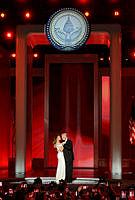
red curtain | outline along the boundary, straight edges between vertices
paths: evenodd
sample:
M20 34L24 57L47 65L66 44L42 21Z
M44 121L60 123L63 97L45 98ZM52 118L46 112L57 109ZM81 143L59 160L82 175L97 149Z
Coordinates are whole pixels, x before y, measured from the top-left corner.
M110 77L108 76L102 76L102 86L99 86L102 91L101 100L100 98L99 105L101 104L101 108L102 108L100 112L102 117L100 122L101 124L101 130L99 130L100 135L99 136L99 158L102 159L107 159L108 166L109 166L109 162L110 148Z
M94 70L92 64L54 64L50 66L50 104L49 108L50 114L49 142L49 168L57 165L56 149L54 149L52 144L54 136L58 133L60 133L67 130L69 139L73 141L74 152L75 158L74 163L74 167L94 167L93 148L94 118Z
M0 47L0 51L2 56L3 56L0 60L0 98L0 168L8 168L8 161L9 151L9 147L10 139L9 141L10 131L10 94L9 85L10 87L9 70L9 66L8 59L7 59L9 55L8 54L2 47Z
M130 76L126 76L128 77L122 77L122 150L123 148L122 154L122 158L125 159L131 159L135 160L135 145L131 145L129 141L129 121L131 114L131 110L132 96L135 96L135 78Z
M37 77L33 78L33 96L32 109L33 107L32 116L32 158L44 158L44 78L40 77Z

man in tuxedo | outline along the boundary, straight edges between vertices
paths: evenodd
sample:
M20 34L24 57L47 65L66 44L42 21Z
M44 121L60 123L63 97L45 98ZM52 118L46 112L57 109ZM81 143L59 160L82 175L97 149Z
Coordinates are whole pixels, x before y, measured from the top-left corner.
M73 163L74 157L73 152L73 148L72 141L67 138L67 133L62 133L61 135L63 142L62 141L64 149L63 151L66 165L66 181L69 183L73 182L72 181L72 177Z

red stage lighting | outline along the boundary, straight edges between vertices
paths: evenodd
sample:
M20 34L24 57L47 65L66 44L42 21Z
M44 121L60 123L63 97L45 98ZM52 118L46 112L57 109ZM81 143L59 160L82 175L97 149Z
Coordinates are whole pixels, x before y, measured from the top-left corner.
M50 0L51 3L58 3L58 0Z
M0 59L4 58L3 57L3 54L1 52L0 54Z
M28 1L26 0L16 0L17 2L22 3L26 3Z
M87 3L89 1L87 0L79 0L80 3Z
M25 17L26 19L30 19L31 18L31 14L28 10L26 13L25 11Z
M116 16L116 17L120 15L119 11L117 10L114 11L114 16Z
M16 56L16 53L12 53L11 56L13 58L17 57Z
M13 37L13 32L9 31L7 32L6 33L6 38L8 39L12 39Z
M121 0L109 0L110 3L117 3Z
M104 61L104 58L102 57L101 56L100 61Z
M38 58L39 56L39 54L38 53L34 53L33 56L34 58Z
M3 12L1 12L0 15L1 18L5 18L6 14Z
M87 11L84 13L86 17L89 17L90 14L89 11Z
M135 58L135 50L132 54L133 58Z

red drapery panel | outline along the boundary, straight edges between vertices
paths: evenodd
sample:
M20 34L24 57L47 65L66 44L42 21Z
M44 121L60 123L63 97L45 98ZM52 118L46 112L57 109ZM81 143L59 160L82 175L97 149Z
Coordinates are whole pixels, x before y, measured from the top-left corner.
M101 131L100 129L101 135L99 137L99 142L100 146L99 155L100 159L107 159L109 161L110 144L110 77L108 76L102 76L102 94L100 102L101 104L101 117L102 115L101 122Z
M6 51L1 47L0 48L0 52L2 56L0 60L0 98L0 168L8 168L8 164L9 148L9 143L10 125L10 104L9 81L9 67L8 58L7 60L8 55Z
M33 103L32 108L33 106L32 119L32 158L44 158L44 78L40 77L37 77L33 78Z
M125 159L135 159L135 145L131 145L131 143L129 141L129 120L131 116L131 110L132 96L135 96L135 80L134 76L123 76L122 79L122 150L123 148L122 154L122 158ZM134 169L134 166L133 167Z
M52 144L55 134L60 133L63 131L68 131L68 137L73 141L74 151L75 156L74 167L94 167L93 153L94 149L93 148L94 118L94 69L92 64L52 64L50 67L50 99L49 103L50 103L49 107L50 113L49 144L49 167L53 167L57 165L56 149L55 151Z

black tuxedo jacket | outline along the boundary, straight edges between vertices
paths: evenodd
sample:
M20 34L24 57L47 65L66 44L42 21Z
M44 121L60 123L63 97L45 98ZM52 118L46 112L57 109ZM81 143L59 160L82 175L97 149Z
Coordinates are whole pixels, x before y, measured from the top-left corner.
M63 151L66 163L69 163L67 164L72 163L73 163L74 158L73 149L72 141L68 139L67 140L67 141L64 145L64 150Z

